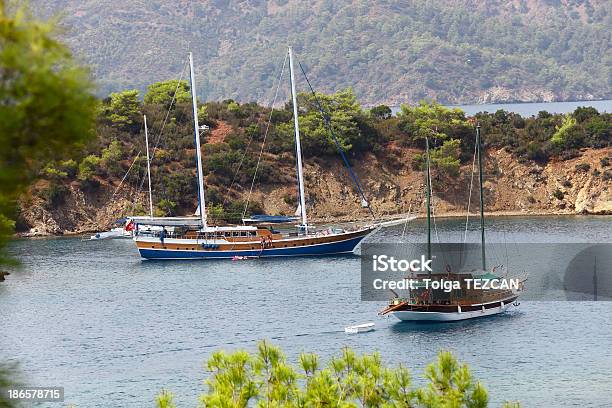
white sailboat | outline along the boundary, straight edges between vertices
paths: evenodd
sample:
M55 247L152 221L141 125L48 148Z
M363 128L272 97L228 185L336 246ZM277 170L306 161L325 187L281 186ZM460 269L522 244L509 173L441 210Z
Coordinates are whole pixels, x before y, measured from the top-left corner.
M240 259L254 257L267 257L321 255L352 253L364 238L383 226L402 223L407 219L383 223L375 223L351 229L334 228L321 233L308 223L305 194L294 69L293 53L290 46L288 50L291 86L299 195L299 224L296 232L282 233L266 227L254 225L239 225L221 226L209 225L207 218L200 137L200 127L198 122L196 89L193 56L189 53L190 78L196 158L198 190L198 217L185 219L170 218L164 219L151 219L150 224L163 228L160 232L140 234L140 223L150 222L145 219L133 218L137 225L135 242L142 258L150 259L202 259L219 258ZM166 228L171 226L175 228L171 234Z

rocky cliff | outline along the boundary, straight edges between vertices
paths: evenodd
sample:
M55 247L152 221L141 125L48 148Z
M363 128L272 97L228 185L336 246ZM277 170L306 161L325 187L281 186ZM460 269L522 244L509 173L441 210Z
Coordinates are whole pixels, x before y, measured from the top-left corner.
M612 148L583 150L577 158L561 161L552 161L542 166L529 162L520 162L504 149L487 151L484 188L487 212L500 215L515 214L612 214L612 171L605 159L612 156ZM136 203L146 208L146 195L129 187L124 188L103 180L95 193L82 191L76 182L68 186L69 191L62 205L53 210L46 209L44 201L32 193L22 199L19 229L23 235L37 235L82 233L108 229L116 219L132 213ZM417 150L395 148L395 160L381 160L373 154L366 154L355 161L355 171L363 182L365 191L377 216L388 216L410 212L424 212L424 176L422 172L412 170L410 164ZM360 207L360 201L341 162L316 159L306 164L305 173L308 209L312 218L321 222L357 220L368 218L368 212ZM434 203L438 215L458 215L466 212L470 189L472 165L462 166L459 177L441 179L434 177L433 183ZM290 181L279 182L256 186L251 200L259 203L268 214L292 214L295 209L295 186ZM471 212L477 212L478 194L478 180L475 174L472 190ZM44 188L45 181L39 181L31 189Z

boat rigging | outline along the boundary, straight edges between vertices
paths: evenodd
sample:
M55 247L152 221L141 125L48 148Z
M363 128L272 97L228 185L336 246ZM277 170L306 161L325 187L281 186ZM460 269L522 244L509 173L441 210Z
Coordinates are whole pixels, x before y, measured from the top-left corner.
M259 225L238 225L218 226L209 224L206 215L205 194L199 126L197 112L196 80L193 59L193 55L189 53L190 88L192 99L194 142L196 149L196 169L198 188L198 217L178 219L174 218L133 218L136 225L134 240L141 256L147 259L193 259L261 257L318 255L352 253L365 237L383 227L406 222L406 219L374 223L350 229L338 228L330 228L320 231L308 224L299 125L293 51L289 46L288 51L290 73L296 155L296 165L298 177L300 223L297 227L297 231L284 233ZM367 202L356 177L350 169L353 179L357 184L363 201ZM141 231L141 224L150 226L147 231ZM348 161L343 154L344 161L348 166ZM321 107L321 113L325 116Z
M501 313L514 306L519 306L516 302L523 288L524 280L517 283L516 287L475 288L470 284L475 280L494 281L499 279L493 272L486 269L483 174L483 164L482 143L479 123L476 127L476 156L478 160L480 198L480 238L482 271L478 273L468 272L452 272L447 264L447 271L434 273L430 270L427 274L418 274L416 279L409 279L411 283L407 298L401 298L396 292L392 291L394 295L387 307L378 314L383 315L392 315L402 321L457 321ZM432 260L431 235L431 218L432 213L431 196L431 181L429 140L426 136L425 142L426 148L425 157L426 195L427 259ZM457 283L453 291L435 290L428 284L433 281L444 282L442 281Z

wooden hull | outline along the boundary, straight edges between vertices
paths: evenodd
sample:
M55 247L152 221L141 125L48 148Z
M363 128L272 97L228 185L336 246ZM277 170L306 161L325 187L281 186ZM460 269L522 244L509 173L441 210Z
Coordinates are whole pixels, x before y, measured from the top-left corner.
M307 256L316 256L347 253L352 253L362 240L368 235L375 230L374 226L357 231L321 236L295 237L275 240L268 242L263 246L258 242L229 242L216 243L212 241L180 239L165 239L163 243L157 237L136 237L136 243L141 256L146 259L170 260L175 259L229 259L237 257L257 258L264 257Z
M402 321L435 321L439 322L450 321L457 321L494 315L504 312L510 308L514 307L513 303L519 297L516 295L505 299L481 304L471 305L408 305L390 312L388 314L393 316Z

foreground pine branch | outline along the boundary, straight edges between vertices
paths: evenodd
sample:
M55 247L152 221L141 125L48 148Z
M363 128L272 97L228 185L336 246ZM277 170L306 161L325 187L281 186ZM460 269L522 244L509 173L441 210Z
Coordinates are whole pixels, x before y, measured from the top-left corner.
M395 367L385 366L379 353L358 355L349 348L344 348L339 356L332 357L327 366L322 367L317 354L301 353L298 367L289 364L280 348L262 340L254 354L241 350L230 353L218 351L211 356L206 365L209 376L205 382L208 391L199 397L200 406L207 407L402 407L450 407L483 408L488 406L489 400L488 392L480 382L474 379L467 364L459 362L451 352L441 351L434 362L427 366L424 374L429 383L419 388L413 385L410 371L401 364ZM156 399L158 408L175 408L173 394L163 389ZM504 408L518 408L520 403L505 403Z

